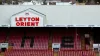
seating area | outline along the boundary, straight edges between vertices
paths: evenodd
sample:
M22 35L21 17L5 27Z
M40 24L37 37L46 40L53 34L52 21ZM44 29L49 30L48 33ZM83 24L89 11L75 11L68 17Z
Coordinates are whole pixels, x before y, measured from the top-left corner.
M11 51L6 51L5 54L5 56L54 56L54 52L50 50L25 50L15 49ZM92 51L59 51L58 54L58 56L95 56L96 54Z
M9 34L9 36L8 41L11 46L13 46L13 49L20 49L22 39L23 35L23 32L19 31L18 31L14 30L16 31L11 31Z
M24 33L20 31L21 32L17 31L11 31L9 35L8 43L9 42L12 46L13 44L13 49L36 49L40 50L38 49L43 50L41 49L45 50L43 49L48 49L48 36L50 35L46 34L46 36L44 32L43 34L38 33L36 34L35 32L35 35L33 31L33 33L31 32L32 33L28 32L29 33L25 35L28 36L28 37L33 35L34 40L33 45L33 47L30 47L31 39L25 39L24 47L21 47L22 38L24 37ZM17 33L17 34L16 35L16 33Z
M1 43L5 42L5 38L7 37L4 36L0 36L0 43Z
M5 42L6 38L6 32L0 31L0 43L1 43Z
M58 56L95 56L95 53L92 51L60 51L58 54Z
M6 37L7 32L0 31L0 42L5 42L3 41L8 40L8 43L11 44L12 48L11 46L12 49L5 50L7 51L3 54L6 54L3 56L55 56L55 49L54 51L51 49L49 49L49 45L51 44L52 45L52 43L60 43L61 45L60 51L57 52L58 55L56 56L95 56L95 52L91 50L88 50L82 49L81 36L79 34L75 34L77 33L73 30L71 29L63 30L65 31L61 30L58 29L56 32L55 30L50 32L52 33L50 34L47 32L42 30L38 30L38 29L33 30L29 29L31 30L26 30L26 32L24 31L18 30L20 31L16 30L12 30L10 31L8 36ZM22 41L24 44L24 46L20 46L22 45ZM50 42L49 44L49 40L51 40L51 43ZM24 38L25 42L23 42L23 40ZM31 47L31 43L33 44ZM58 33L58 30L60 31ZM52 37L52 39L49 38ZM77 35L77 37L75 36ZM39 31L36 31L37 30Z
M62 37L69 36L73 36L74 38L75 34L74 29L68 29L60 30L56 29L56 30L52 32L53 39L53 43L61 43L62 39ZM58 33L58 31L59 31L59 32Z
M24 48L27 49L31 48L30 47L30 39L26 39L25 42Z
M62 30L59 30L59 32L55 31L54 33L53 31L53 43L60 43L61 45L61 50L75 50L75 46L76 44L75 45L76 41L75 37L76 39L76 34L75 29L66 29Z
M16 49L11 51L6 51L5 54L5 56L53 56L53 52L50 50L22 50L18 49L20 50Z
M53 43L61 43L61 36L53 36L54 38L53 39Z
M36 36L34 39L34 43L33 48L36 49L48 49L48 37L46 36L39 36L41 37Z

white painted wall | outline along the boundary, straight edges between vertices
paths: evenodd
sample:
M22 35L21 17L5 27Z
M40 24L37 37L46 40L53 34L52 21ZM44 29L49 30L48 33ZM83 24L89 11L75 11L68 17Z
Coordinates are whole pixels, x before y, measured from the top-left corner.
M92 5L94 6L90 5L86 5L88 6L85 5L85 6L78 5L80 6L69 6L71 5L67 6L56 6L52 5L54 6L50 5L50 6L45 5L41 6L43 5L39 6L38 5L36 6L31 5L33 6L26 6L28 5L22 6L12 6L14 5L11 6L7 5L9 6L5 5L7 6L1 5L0 8L0 25L9 24L10 24L10 18L12 15L17 13L26 9L31 8L40 12L46 15L47 20L47 24L56 25L64 25L71 24L69 25L73 24L76 25L74 24L81 25L93 25L91 24L96 25L100 25L100 6Z

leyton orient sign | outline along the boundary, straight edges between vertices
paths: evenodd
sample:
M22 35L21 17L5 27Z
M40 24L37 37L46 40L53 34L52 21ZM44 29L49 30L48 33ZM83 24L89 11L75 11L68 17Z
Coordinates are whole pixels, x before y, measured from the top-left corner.
M15 17L16 26L39 26L40 18L38 17Z
M39 14L39 13L34 11L30 9L23 11L12 16L11 19L11 26L14 27L40 27L44 26L44 21L43 23L44 19L43 21L44 17ZM31 10L31 11L30 12L30 10Z

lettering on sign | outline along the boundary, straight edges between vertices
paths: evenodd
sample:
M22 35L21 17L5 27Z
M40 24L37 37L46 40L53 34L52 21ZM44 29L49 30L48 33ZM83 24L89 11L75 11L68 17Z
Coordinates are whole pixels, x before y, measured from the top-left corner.
M16 24L16 26L38 26L40 19L39 17L17 17L15 18Z

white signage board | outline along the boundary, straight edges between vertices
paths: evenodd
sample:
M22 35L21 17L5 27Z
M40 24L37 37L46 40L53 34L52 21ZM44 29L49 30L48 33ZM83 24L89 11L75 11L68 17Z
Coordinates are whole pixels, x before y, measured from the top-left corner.
M52 49L55 48L60 48L60 43L52 43Z
M44 14L38 12L32 9L28 9L26 10L25 10L16 14L11 17L11 27L43 27L44 25L44 17L45 19Z
M3 48L8 48L8 43L0 43L0 49Z

